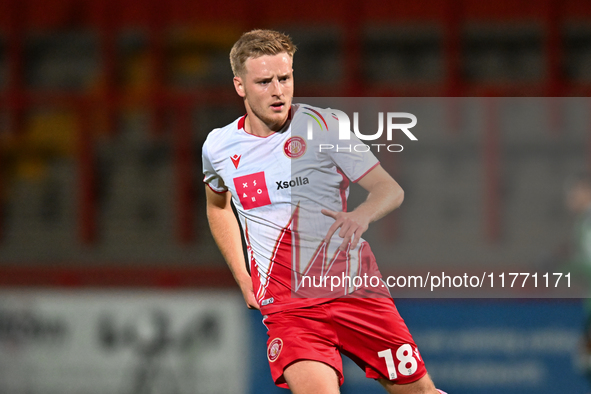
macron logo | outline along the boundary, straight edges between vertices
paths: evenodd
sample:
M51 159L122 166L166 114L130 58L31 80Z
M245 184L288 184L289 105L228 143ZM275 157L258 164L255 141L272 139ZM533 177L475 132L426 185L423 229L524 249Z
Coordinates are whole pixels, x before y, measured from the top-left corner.
M241 155L235 155L230 157L236 169L238 168L240 161Z

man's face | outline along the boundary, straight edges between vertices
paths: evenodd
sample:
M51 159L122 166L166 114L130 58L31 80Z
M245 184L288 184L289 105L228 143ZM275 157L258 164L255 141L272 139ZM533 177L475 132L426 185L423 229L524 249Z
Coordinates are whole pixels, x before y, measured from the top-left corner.
M566 199L566 203L569 210L574 213L580 213L586 211L591 205L591 186L585 184L580 182L571 187L567 194Z
M271 130L276 131L286 122L293 96L293 79L292 58L286 52L275 55L266 55L255 58L246 59L244 74L234 78L235 89L241 97L245 98L245 104L255 116L265 123Z

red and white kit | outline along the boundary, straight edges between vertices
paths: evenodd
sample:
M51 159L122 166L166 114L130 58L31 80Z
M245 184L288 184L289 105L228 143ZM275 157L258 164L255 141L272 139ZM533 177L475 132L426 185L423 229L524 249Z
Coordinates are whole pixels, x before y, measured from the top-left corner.
M302 104L293 104L290 113L290 118L284 129L265 137L250 134L244 130L245 115L227 126L211 131L203 147L204 182L216 193L231 192L245 236L254 291L269 328L269 358L274 379L280 385L283 368L299 358L318 359L340 370L340 365L321 352L314 358L312 349L286 344L297 325L281 323L292 319L282 318L295 309L294 314L315 313L310 307L320 305L327 314L327 305L339 305L341 315L348 301L358 306L368 301L373 312L379 314L366 323L377 327L366 334L376 336L375 340L368 337L355 339L354 345L363 343L364 349L356 357L354 352L347 350L368 373L368 377L384 377L403 382L418 380L425 372L424 364L404 323L395 308L386 286L376 280L381 277L368 243L361 239L356 247L343 252L338 249L342 242L337 231L328 243L323 240L335 220L322 214L320 210L346 211L350 181L356 182L380 163L371 152L358 152L348 147L363 144L351 133L351 140L339 141L338 119L325 110ZM360 288L350 281L332 289L330 281L324 286L312 286L309 277L315 277L318 285L322 277L364 276L376 278L370 287ZM395 328L395 332L384 332L384 323L379 321L380 311L390 320L386 327ZM303 325L298 335L321 330L313 325ZM373 299L352 298L359 294ZM372 361L364 361L370 354ZM389 337L382 341L381 334Z

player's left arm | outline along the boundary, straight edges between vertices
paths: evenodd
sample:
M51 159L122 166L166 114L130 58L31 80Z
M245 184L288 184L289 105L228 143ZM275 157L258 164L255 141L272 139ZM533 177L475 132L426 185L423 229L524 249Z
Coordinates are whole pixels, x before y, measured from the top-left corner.
M377 165L358 181L359 185L369 192L366 200L351 212L339 212L323 209L321 212L325 215L335 219L335 221L328 231L325 241L328 242L336 231L340 229L338 235L344 240L338 249L345 251L350 241L351 248L355 248L363 233L367 230L370 223L378 220L397 208L402 204L404 197L404 191L396 181L385 171L381 165Z

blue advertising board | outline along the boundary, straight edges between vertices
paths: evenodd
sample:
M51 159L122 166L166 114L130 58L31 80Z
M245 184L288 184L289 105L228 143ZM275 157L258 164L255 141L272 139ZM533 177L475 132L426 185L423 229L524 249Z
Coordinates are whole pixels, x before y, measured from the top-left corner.
M579 351L584 317L582 303L577 300L397 300L397 306L415 339L431 375L437 386L451 394L531 394L560 393L585 394L591 391L579 367L580 356ZM252 312L252 357L251 394L282 393L288 392L273 385L266 357L266 331L259 312ZM378 383L365 377L363 372L351 361L344 357L345 382L341 389L342 394L368 394L385 392Z

